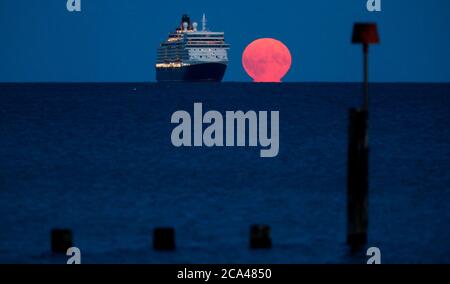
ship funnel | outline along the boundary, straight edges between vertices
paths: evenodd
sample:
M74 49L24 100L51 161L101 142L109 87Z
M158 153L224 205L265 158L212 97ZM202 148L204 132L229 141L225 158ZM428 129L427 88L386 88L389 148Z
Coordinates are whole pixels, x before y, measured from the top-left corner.
M184 23L187 23L188 24L188 28L192 26L191 25L190 17L186 14L185 13L182 17L181 22L181 26L182 30L184 27Z
M197 31L198 26L197 22L195 22L191 25L193 26L193 30L196 31Z
M203 14L202 23L202 30L205 31L206 31L207 21L206 16L207 15Z

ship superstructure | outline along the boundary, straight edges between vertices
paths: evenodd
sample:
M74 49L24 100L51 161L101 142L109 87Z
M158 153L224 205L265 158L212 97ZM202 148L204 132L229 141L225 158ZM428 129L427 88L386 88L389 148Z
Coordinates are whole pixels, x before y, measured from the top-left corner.
M166 41L162 42L157 52L156 73L156 77L157 81L213 81L217 82L221 81L225 73L228 62L228 52L229 46L225 41L223 32L213 32L208 30L206 16L203 14L202 25L202 29L198 31L198 24L195 22L192 23L188 15L183 15L180 26L174 32L170 33Z

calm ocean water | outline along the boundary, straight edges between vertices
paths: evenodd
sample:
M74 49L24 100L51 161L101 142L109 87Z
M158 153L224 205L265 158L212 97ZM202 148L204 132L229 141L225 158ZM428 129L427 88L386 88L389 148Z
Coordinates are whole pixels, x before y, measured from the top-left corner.
M82 263L365 263L364 253L350 254L345 244L346 222L346 169L348 109L361 103L361 85L343 84L272 84L225 83L221 84L88 84L0 85L0 263L65 263L65 256L55 256L50 253L49 231L57 226L73 229L75 245L82 250ZM371 86L370 143L370 176L369 245L380 247L383 263L450 263L450 85L377 84ZM179 109L193 112L193 102L202 102L204 110L269 110L280 110L280 153L275 159L259 158L259 148L174 148L170 141L172 113ZM173 226L176 230L177 250L171 254L152 251L152 229L157 226ZM266 251L248 250L249 226L255 223L270 224L274 248Z

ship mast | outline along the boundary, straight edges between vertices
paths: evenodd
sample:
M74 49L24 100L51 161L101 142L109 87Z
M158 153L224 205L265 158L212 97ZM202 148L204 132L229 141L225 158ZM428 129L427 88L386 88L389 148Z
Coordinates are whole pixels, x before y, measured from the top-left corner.
M206 29L207 21L206 16L207 15L203 14L202 23L202 30L205 31L206 31Z

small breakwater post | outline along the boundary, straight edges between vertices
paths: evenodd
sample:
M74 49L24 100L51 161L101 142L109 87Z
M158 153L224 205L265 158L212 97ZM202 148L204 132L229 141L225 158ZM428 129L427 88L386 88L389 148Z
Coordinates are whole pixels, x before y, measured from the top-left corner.
M161 251L174 251L176 248L175 233L175 229L170 227L159 227L154 229L153 236L153 246L154 250Z
M66 254L67 250L71 247L73 246L73 235L71 230L63 228L64 229L56 228L51 230L51 249L53 253L64 254Z
M250 248L253 249L268 249L272 248L271 230L269 225L259 225L255 224L250 227Z
M363 44L363 82L364 94L362 108L353 108L349 109L348 152L347 193L347 243L353 251L362 248L367 242L368 214L369 163L368 123L369 113L369 90L368 59L369 45L379 43L379 38L376 24L372 23L355 23L353 31L352 44Z

